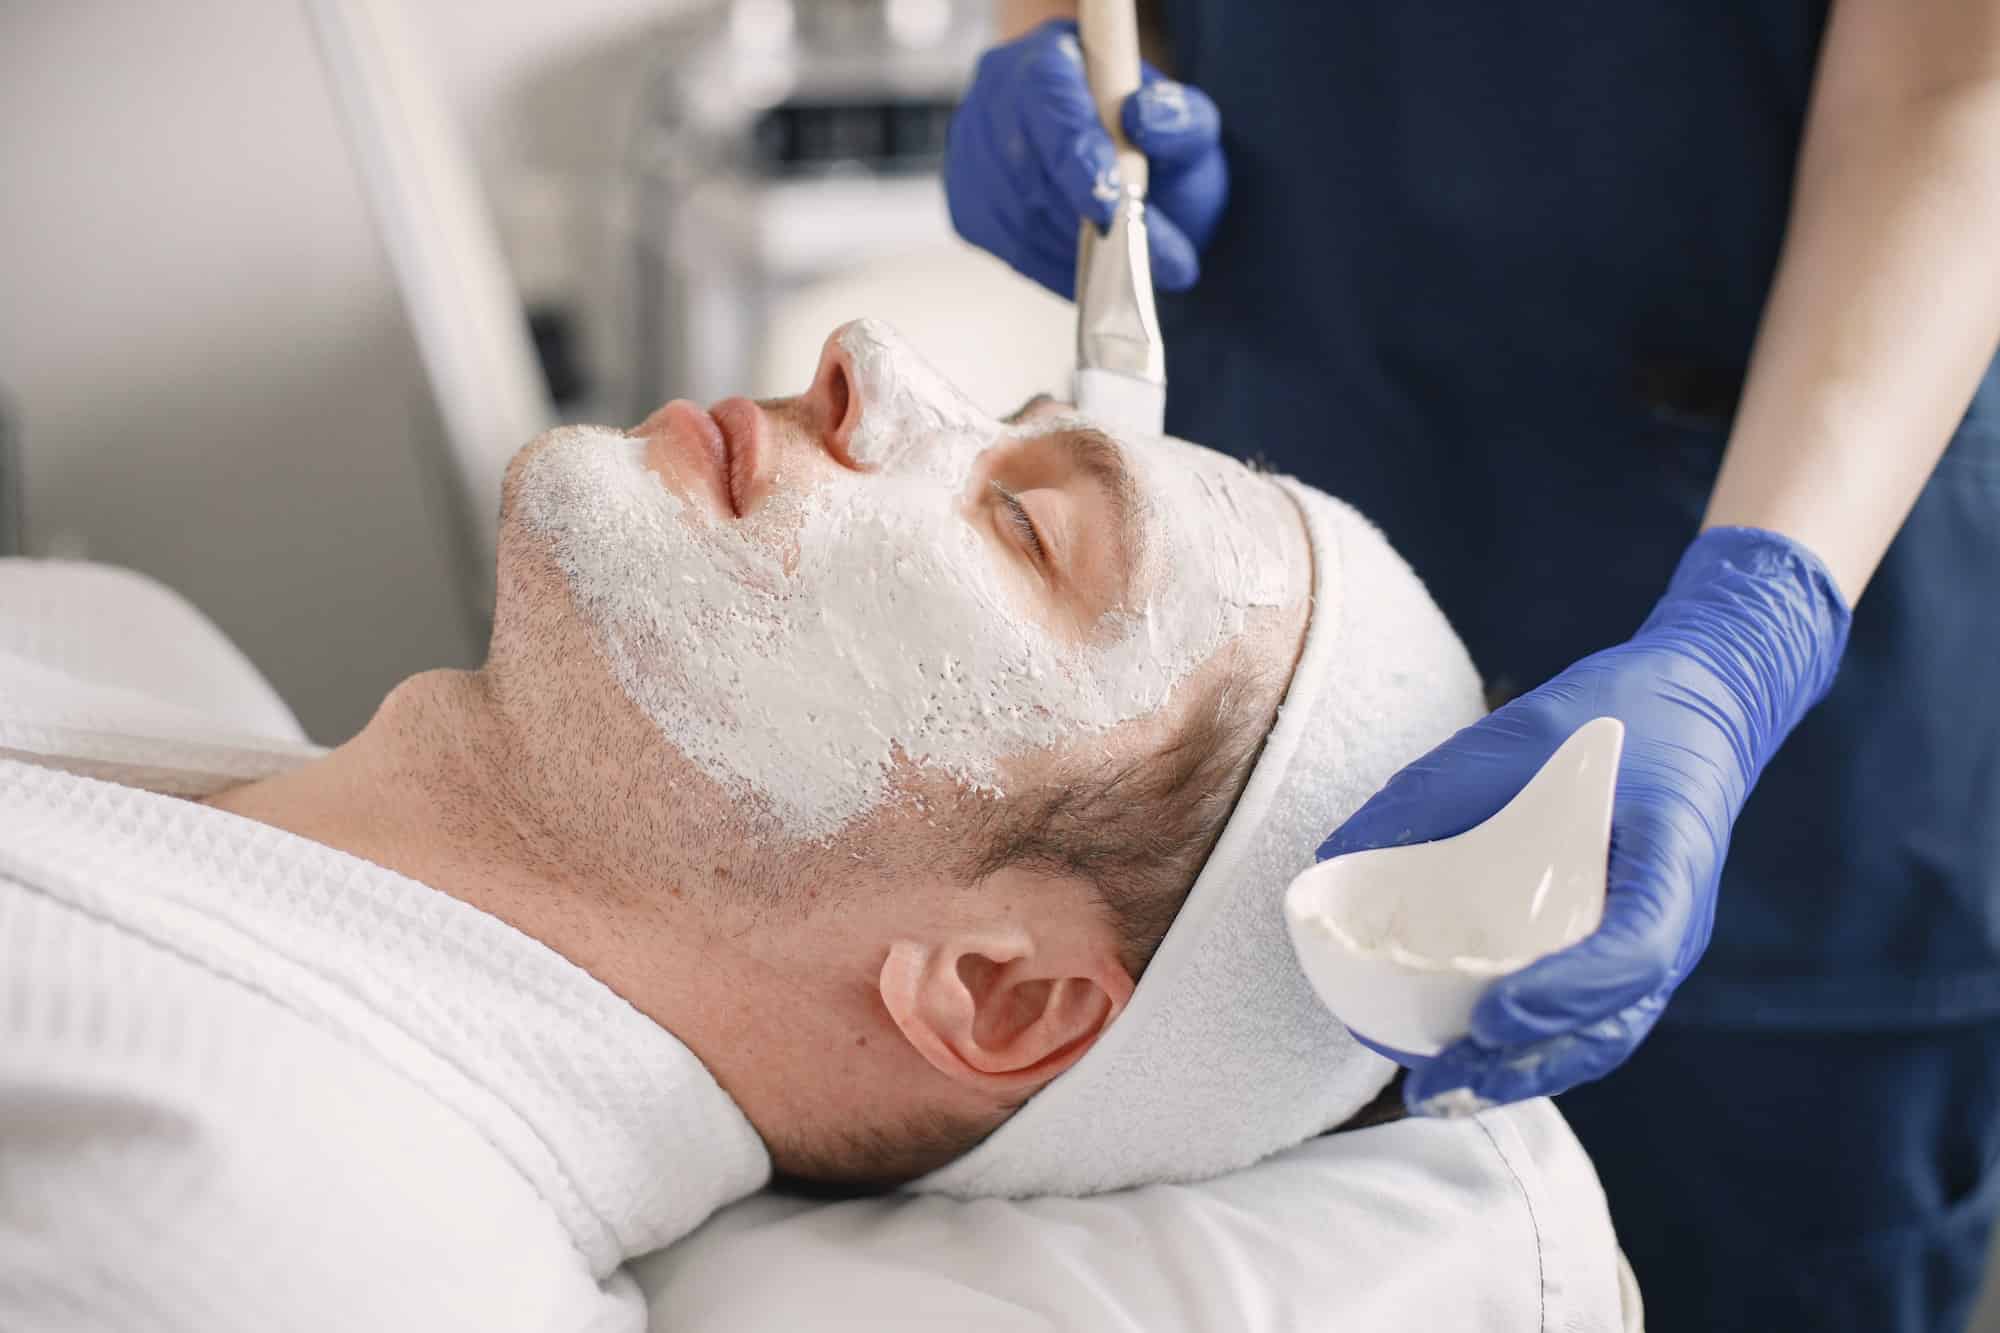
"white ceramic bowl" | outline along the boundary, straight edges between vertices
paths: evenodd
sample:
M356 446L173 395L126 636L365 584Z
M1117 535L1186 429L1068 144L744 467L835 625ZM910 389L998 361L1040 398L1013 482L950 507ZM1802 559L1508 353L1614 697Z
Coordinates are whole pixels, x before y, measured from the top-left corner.
M1298 875L1286 892L1285 909L1295 953L1321 1000L1349 1029L1378 1046L1415 1056L1430 1056L1467 1033L1473 1008L1491 981L1587 937L1601 921L1605 894L1612 801L1625 728L1616 718L1600 717L1577 729L1507 805L1473 830L1441 841L1350 853L1327 860Z

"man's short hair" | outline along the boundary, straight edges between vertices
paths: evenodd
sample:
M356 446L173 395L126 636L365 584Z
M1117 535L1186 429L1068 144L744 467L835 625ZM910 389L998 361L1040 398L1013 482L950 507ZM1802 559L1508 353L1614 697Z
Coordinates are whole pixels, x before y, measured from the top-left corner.
M1003 869L1025 867L1090 883L1116 931L1122 963L1136 981L1172 924L1242 792L1276 716L1278 692L1254 654L1239 652L1192 703L1183 722L1162 746L1147 753L1063 773L1036 788L978 802L981 822L960 872L965 882L978 883ZM810 1145L775 1141L769 1144L779 1187L819 1197L836 1197L891 1189L960 1157L999 1126L1015 1106L998 1115L977 1117L922 1111L895 1127L856 1127L840 1133L835 1142Z
M1253 654L1239 652L1193 702L1182 725L1156 750L1061 775L1058 779L990 805L967 875L975 883L1005 868L1027 868L1091 883L1117 931L1122 963L1136 982L1170 927L1235 806L1275 718L1278 692Z

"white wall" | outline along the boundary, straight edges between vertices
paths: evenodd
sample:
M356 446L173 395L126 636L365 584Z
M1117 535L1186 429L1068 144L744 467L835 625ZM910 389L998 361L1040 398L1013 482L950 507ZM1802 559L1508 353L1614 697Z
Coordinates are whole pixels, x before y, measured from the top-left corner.
M11 0L0 8L0 379L12 395L23 427L31 550L76 552L150 571L203 606L272 678L318 740L335 741L354 731L393 682L418 669L477 659L454 592L435 480L421 464L435 431L415 354L299 7L270 0ZM633 50L635 29L670 5L632 0L408 0L483 164L530 160L553 117L532 115L538 90L598 50ZM570 134L583 137L614 91L567 100Z

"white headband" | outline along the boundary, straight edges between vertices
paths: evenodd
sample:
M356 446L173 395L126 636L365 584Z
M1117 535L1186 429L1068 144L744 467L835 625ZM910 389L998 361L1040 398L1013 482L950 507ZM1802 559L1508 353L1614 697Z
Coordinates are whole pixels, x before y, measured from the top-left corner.
M1051 1082L972 1152L912 1183L910 1189L962 1197L1089 1194L1148 1183L1205 1179L1249 1164L1338 1125L1378 1095L1395 1066L1359 1045L1319 1001L1295 962L1282 912L1284 890L1330 832L1402 767L1484 712L1479 679L1465 650L1412 571L1376 529L1346 504L1289 478L1278 478L1302 511L1314 559L1314 602L1302 652L1274 727L1222 834L1124 1012L1077 1063Z

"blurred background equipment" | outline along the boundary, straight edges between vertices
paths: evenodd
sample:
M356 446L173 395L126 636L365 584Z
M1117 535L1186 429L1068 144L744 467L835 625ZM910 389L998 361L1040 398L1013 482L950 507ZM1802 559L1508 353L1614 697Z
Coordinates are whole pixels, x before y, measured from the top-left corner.
M939 170L952 115L993 28L991 0L721 0L662 37L637 100L628 157L631 254L628 321L619 362L596 368L606 386L624 385L612 415L636 418L673 396L705 401L736 392L773 397L802 389L833 326L864 314L890 321L976 402L1001 413L1035 392L1068 390L1073 310L960 240L950 226Z
M763 371L762 353L788 294L881 260L945 246L951 239L937 173L952 112L989 30L986 0L728 0L693 23L685 39L664 45L642 97L631 158L640 223L634 238L637 281L630 416L677 395L705 401L744 389Z

